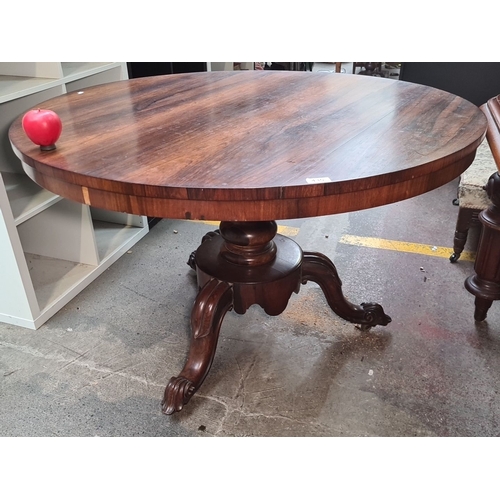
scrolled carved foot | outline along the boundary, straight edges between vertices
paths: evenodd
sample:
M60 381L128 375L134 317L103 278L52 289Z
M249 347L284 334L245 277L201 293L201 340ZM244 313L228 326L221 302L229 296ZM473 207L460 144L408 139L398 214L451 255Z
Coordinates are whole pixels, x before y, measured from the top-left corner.
M172 377L169 382L165 390L164 397L162 403L162 412L167 415L169 415L182 410L183 406L187 404L197 389L192 382L184 377L179 376L177 377Z
M450 262L453 263L457 262L460 256L459 252L458 254L454 252L449 258Z
M342 283L335 266L332 261L322 254L311 252L304 252L304 259L302 267L302 282L312 281L317 283L321 288L325 296L330 307L337 315L350 322L360 326L360 330L367 330L372 327L378 325L385 326L391 322L391 318L387 315L379 304L370 302L363 303L359 306L352 303L343 295L342 288Z
M364 315L361 321L360 329L364 331L378 325L385 326L392 321L391 317L386 314L385 313L381 305L374 303L361 303L360 305L364 311Z

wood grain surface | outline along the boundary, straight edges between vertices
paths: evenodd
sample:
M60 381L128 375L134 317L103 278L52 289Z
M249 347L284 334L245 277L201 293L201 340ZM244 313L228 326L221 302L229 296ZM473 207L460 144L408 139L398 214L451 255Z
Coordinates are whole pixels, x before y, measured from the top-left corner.
M27 138L22 129L20 116L10 127L9 138L28 175L40 185L69 199L107 209L157 217L237 221L288 219L338 213L378 206L421 194L456 178L470 165L486 131L486 120L479 108L461 98L433 88L390 79L342 74L276 71L234 71L179 74L135 79L97 86L58 97L42 103L39 107L56 111L63 122L63 130L55 151L42 151Z

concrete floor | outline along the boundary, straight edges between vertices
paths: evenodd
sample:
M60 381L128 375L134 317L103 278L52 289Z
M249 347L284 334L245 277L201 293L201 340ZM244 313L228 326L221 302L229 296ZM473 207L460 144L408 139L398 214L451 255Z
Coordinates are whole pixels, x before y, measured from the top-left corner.
M451 247L458 208L452 205L457 185L457 180L425 195L388 206L342 215L279 222L298 233L292 237L306 250L321 251L334 260L344 284L344 292L352 302L379 301L393 320L387 327L376 327L367 333L336 317L329 309L317 284L304 285L281 316L269 317L256 305L242 316L230 311L224 320L214 364L202 387L181 413L166 416L161 413L160 404L166 382L181 370L188 350L190 309L196 293L194 274L186 264L187 257L213 225L188 221L162 220L136 246L37 331L0 323L0 436L498 436L500 432L500 303L492 305L487 321L477 325L473 319L473 297L463 288L464 279L473 272L473 262L463 260L451 265L447 258L340 243L342 235L381 238L443 247ZM466 248L473 249L475 230Z

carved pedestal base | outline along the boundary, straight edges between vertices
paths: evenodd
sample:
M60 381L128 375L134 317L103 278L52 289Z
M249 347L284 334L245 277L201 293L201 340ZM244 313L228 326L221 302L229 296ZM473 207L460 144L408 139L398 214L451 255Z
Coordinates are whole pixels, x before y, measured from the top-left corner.
M300 291L300 285L312 280L319 284L332 310L341 317L366 329L378 325L387 325L392 319L384 313L380 305L373 303L363 303L359 306L350 303L342 294L342 284L334 265L327 257L318 253L304 252L293 240L277 234L277 224L273 221L261 222L221 222L220 231L209 233L204 237L200 246L190 257L188 264L196 271L200 289L191 314L192 339L187 361L179 376L171 378L165 390L162 409L165 414L171 414L182 409L203 382L209 371L214 357L221 324L226 313L232 309L242 315L252 304L259 304L267 314L274 316L281 314L285 309L292 294Z
M465 284L466 289L476 297L474 318L477 322L486 319L487 313L494 300L500 300L500 176L497 172L491 175L485 188L492 203L490 207L480 213L478 218L482 225L482 229L475 261L474 269L476 274L466 279Z

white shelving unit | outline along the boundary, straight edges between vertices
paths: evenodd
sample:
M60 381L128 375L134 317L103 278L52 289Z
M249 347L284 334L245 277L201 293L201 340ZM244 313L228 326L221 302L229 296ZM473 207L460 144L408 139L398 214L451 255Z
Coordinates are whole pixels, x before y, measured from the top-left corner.
M128 78L126 63L6 63L0 62L0 315L0 321L33 329L37 329L127 251L148 232L147 217L94 209L63 198L40 187L24 174L21 163L13 152L8 139L8 128L16 117L50 98L94 85Z

